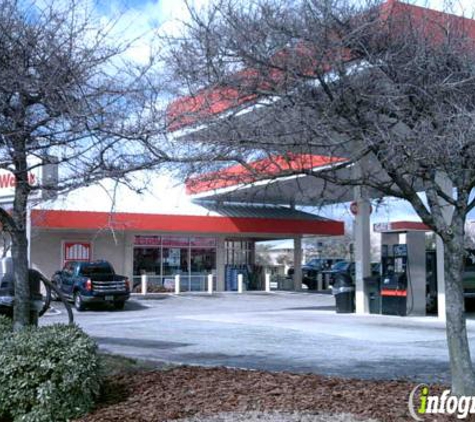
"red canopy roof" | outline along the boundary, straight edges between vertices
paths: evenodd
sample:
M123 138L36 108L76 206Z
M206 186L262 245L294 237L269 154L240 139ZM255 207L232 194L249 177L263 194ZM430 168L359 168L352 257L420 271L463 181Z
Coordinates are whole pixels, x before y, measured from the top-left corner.
M235 74L228 85L217 85L201 90L195 95L191 95L176 99L169 106L167 110L168 130L172 132L185 127L204 122L209 118L252 102L257 99L256 90L248 89L253 86L270 91L286 83L286 74L277 67L270 70L263 79L260 71L253 69L245 69ZM462 28L468 36L475 39L475 20L466 18L400 2L396 0L389 0L380 6L382 21L386 22L391 17L396 17L396 24L390 30L399 32L404 30L404 18L408 17L414 22L420 22L425 32L431 35L432 39L436 40L440 38L447 27ZM298 45L291 53L292 61L299 60L299 64L303 72L316 65L312 57L312 52L309 46ZM275 55L271 60L278 62L288 60L290 51L284 50ZM329 70L323 63L322 67L324 71ZM348 62L352 57L347 51Z
M245 166L240 164L225 168L221 170L204 174L191 178L186 181L187 194L196 194L238 185L252 183L261 180L292 175L297 173L301 173L321 167L345 161L345 158L335 157L330 157L308 154L289 154L282 156L276 156L251 162Z

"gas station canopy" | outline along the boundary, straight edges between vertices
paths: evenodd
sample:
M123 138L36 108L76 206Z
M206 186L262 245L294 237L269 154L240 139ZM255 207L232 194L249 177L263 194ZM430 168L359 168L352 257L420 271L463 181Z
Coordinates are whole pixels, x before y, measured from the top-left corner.
M370 154L359 160L361 146L353 139L342 139L340 135L331 133L324 145L311 141L312 133L305 132L302 127L301 109L285 106L286 97L259 98L239 91L239 82L246 86L246 80L254 75L252 69L244 69L236 74L236 87L216 86L203 89L195 95L178 99L169 106L168 115L170 121L169 130L177 141L205 143L236 142L253 139L258 150L260 139L268 149L267 158L241 165L235 165L216 172L204 173L187 181L187 190L195 200L241 203L317 206L356 200L357 211L355 218L355 259L356 313L368 313L370 296L365 280L371 275L370 256L370 199L383 197L382 193L368 187L384 184L384 191L399 197L398 191L375 157ZM398 267L408 277L391 278L396 281L388 291L388 300L392 301L394 292L405 291L404 308L409 297L410 310L424 315L426 296L424 226L419 223L403 225L395 223L381 229L388 252L386 259L387 269ZM382 16L402 13L412 17L417 24L427 18L438 27L446 21L465 24L475 37L475 21L396 1L390 0L381 5ZM443 244L437 240L437 297L439 318L445 318L445 293ZM360 70L367 71L370 65L364 62L352 63L348 59L348 66L355 64L354 75L361 76ZM405 181L421 192L425 189L420 179L406 177ZM239 128L230 136L229 126L221 122L227 122ZM281 73L275 72L276 84ZM363 176L365 187L360 186ZM256 135L253 128L257 125L258 130Z
M287 154L283 156L276 156L252 162L245 166L239 164L214 172L202 174L188 180L186 184L188 193L196 200L215 200L221 202L233 202L267 204L277 204L311 206L318 206L352 201L354 197L353 186L332 183L319 177L317 172L330 169L336 165L344 164L345 158L330 157L308 154ZM351 179L352 166L334 169L340 179ZM368 194L372 197L381 197L376 191L368 189Z

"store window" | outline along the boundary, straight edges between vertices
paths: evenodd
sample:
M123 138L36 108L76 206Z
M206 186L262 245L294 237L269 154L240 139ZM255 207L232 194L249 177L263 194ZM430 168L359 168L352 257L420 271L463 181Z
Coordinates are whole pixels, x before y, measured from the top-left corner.
M177 274L184 275L188 275L189 267L188 248L171 247L167 247L163 246L163 275L173 275Z
M195 273L199 274L204 273L211 273L216 267L216 250L213 248L192 248L190 251L190 270L192 274Z
M135 284L139 284L141 275L146 274L150 283L170 287L174 286L174 277L179 273L181 282L180 291L200 291L206 289L207 275L216 273L216 238L173 236L135 236L134 243L134 278Z
M160 248L147 248L142 247L134 249L134 272L138 275L146 274L149 275L160 275L161 269L161 261Z
M233 239L225 241L226 257L226 265L240 266L244 265L248 265L252 263L252 250L253 242L246 240Z

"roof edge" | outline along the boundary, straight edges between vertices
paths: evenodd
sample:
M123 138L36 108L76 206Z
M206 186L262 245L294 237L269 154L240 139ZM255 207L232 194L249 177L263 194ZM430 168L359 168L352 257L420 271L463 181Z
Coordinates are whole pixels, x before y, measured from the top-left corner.
M86 230L102 230L111 229L125 231L151 231L174 232L186 232L200 234L271 234L340 236L344 234L344 223L336 220L317 220L270 218L178 215L172 215L98 212L81 211L31 210L32 228L41 229Z

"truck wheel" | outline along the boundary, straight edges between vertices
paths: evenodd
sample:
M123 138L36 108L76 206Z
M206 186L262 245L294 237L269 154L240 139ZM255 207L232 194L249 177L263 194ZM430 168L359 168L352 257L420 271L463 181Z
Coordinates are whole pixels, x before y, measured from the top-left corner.
M121 310L123 309L125 305L125 301L117 301L113 303L114 308L117 310Z
M81 312L85 310L86 308L84 303L79 292L75 292L74 297L74 305L77 311Z

